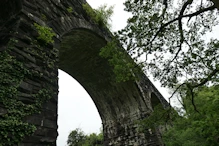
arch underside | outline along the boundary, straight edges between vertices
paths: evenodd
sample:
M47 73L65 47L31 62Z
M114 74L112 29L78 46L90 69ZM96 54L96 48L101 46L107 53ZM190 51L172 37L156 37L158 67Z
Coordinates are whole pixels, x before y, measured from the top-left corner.
M5 50L6 46L10 39L15 38L19 41L14 47L12 54L18 61L24 64L24 66L40 75L36 77L34 75L30 76L26 75L17 89L23 95L22 100L33 100L32 94L36 93L41 89L51 88L53 92L52 97L49 101L43 104L40 114L34 114L27 117L24 120L31 124L36 125L37 129L33 135L25 137L19 146L41 146L45 145L56 146L55 142L57 135L57 109L58 89L57 78L58 67L76 79L86 90L89 93L97 108L102 120L105 141L105 145L114 145L118 146L135 145L141 146L149 145L153 146L161 145L159 133L146 131L142 133L138 131L138 126L135 122L148 116L152 111L151 101L150 96L152 92L158 97L162 104L167 104L161 95L144 74L138 81L129 81L120 83L116 82L112 67L108 63L107 59L104 59L99 56L100 49L110 41L111 33L107 30L95 24L89 17L83 9L81 4L87 1L81 0L24 0L11 1L3 0L0 7L13 8L7 17L0 18L0 51ZM35 23L44 26L48 26L52 28L56 34L54 38L55 43L41 46L43 44L35 44L32 42L37 42L37 32L33 25ZM5 9L0 9L0 15L9 11ZM66 9L72 6L73 12L69 13ZM59 59L54 52L57 48L59 52ZM54 68L49 68L48 63L54 63ZM38 55L32 53L37 51ZM47 58L42 57L46 54Z
M139 88L140 84L134 81L121 82L121 83L116 82L114 73L111 66L109 66L107 59L101 58L99 55L100 49L106 45L106 40L101 37L90 30L84 29L74 29L62 37L62 41L60 45L59 52L59 67L77 80L85 89L89 93L97 108L101 117L103 124L104 136L106 145L122 145L137 144L139 145L147 143L151 140L152 137L157 137L153 134L147 138L143 138L141 135L142 133L137 132L136 122L140 120L149 115L151 111L149 95L151 94L149 90L141 92Z

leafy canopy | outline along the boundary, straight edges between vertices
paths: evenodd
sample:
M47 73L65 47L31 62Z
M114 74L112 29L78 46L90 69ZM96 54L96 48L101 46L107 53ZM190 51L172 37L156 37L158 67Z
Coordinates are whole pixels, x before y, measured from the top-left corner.
M217 146L219 142L219 114L218 116L219 110L219 86L214 86L212 87L204 87L195 92L195 102L198 112L194 110L194 107L191 101L192 97L188 95L187 96L183 98L184 111L185 111L181 118L181 116L176 116L174 121L172 122L173 126L171 127L164 133L163 138L164 141L167 146L203 146Z
M100 134L93 133L89 135L85 135L83 131L80 129L78 128L74 130L69 134L67 142L68 146L103 146L103 135L102 131Z
M84 142L86 138L85 134L84 133L81 129L78 128L74 130L69 134L67 142L68 146L82 146L82 145Z
M173 109L165 109L165 111L161 105L156 106L153 113L149 117L144 119L145 120L140 121L140 130L145 131L149 128L153 129L153 128L158 126L162 127L162 139L166 146L217 146L219 142L219 100L219 85L215 86L209 87L199 87L194 93L194 99L193 99L189 91L186 95L181 99L182 107L175 110ZM195 100L196 110L194 110L194 105L192 100L194 100ZM180 92L185 92L184 90Z
M127 27L117 33L121 42L131 56L137 61L141 60L141 64L144 64L143 70L150 71L154 78L160 80L163 86L174 88L183 84L193 90L195 88L209 83L218 83L219 63L219 39L206 37L206 34L209 34L214 26L218 25L218 10L215 4L208 0L177 0L179 1L171 0L127 0L125 3L126 8L125 10L132 13L132 17L128 21Z

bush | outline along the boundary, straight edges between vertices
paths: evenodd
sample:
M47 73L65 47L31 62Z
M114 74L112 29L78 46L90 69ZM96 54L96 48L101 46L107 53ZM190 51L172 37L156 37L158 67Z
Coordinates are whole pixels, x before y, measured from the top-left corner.
M92 9L89 4L85 3L87 4L83 4L83 8L90 17L92 20L93 21L97 24L103 27L103 26L107 26L105 27L109 28L112 26L109 23L110 19L111 21L110 17L112 16L113 12L113 6L110 6L107 10L107 5L103 5L101 6L97 9Z

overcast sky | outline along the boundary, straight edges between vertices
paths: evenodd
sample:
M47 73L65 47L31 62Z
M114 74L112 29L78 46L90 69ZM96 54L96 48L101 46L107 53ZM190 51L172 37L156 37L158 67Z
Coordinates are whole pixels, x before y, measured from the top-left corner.
M70 76L64 72L59 70L59 91L58 114L58 124L59 128L58 129L59 135L57 141L57 146L65 146L67 139L69 133L76 128L80 128L87 134L95 132L95 133L99 133L101 125L101 120L94 104L90 97L80 84ZM125 27L127 18L130 17L128 13L122 10L124 9L123 2L126 0L86 0L94 9L101 5L105 4L110 5L114 5L114 14L112 17L112 30L115 31ZM158 83L155 83L161 93L167 98L167 91L160 88Z

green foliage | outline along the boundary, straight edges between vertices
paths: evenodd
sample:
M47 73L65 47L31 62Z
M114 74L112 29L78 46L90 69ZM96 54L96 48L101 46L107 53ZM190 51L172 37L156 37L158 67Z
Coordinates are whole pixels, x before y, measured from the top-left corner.
M46 44L51 43L55 42L54 41L53 38L55 35L55 34L52 29L52 28L46 26L42 26L36 23L34 23L35 28L36 28L39 35L37 38L38 39L46 43Z
M68 7L67 10L70 14L71 13L73 12L73 8L72 7Z
M78 129L74 130L69 134L67 142L68 146L103 146L103 134L101 133L97 135L98 134L93 133L89 135L85 135L83 131L81 129L77 128Z
M190 92L186 93L186 96L183 97L182 100L183 107L174 110L173 108L165 109L160 105L156 106L154 110L149 117L145 118L144 120L140 121L140 131L147 131L147 129L157 127L162 127L162 138L166 146L217 146L219 141L219 114L218 116L219 110L219 86L206 87L202 87L194 92L194 97L191 96ZM193 109L195 105L197 111ZM192 100L195 101L193 104Z
M183 104L183 112L180 113L180 117L176 112L174 113L166 112L166 119L163 115L159 110L152 115L152 117L149 117L149 123L146 118L143 125L145 128L150 125L153 125L153 121L155 124L155 126L160 125L169 124L167 129L162 136L164 141L165 145L170 146L217 146L219 141L219 114L218 116L219 110L219 86L207 87L203 87L196 91L194 96L195 104L197 111L194 110L194 106L193 104L191 95L187 94L182 100ZM167 120L171 120L168 123Z
M47 18L45 14L41 14L41 18L44 22L45 20L46 22Z
M91 134L87 136L86 135L86 139L83 145L81 146L103 146L103 134L101 133L97 135L96 133L93 133Z
M127 26L122 30L118 32L121 41L128 52L130 54L134 57L141 58L145 71L148 71L165 86L173 88L180 83L185 83L190 84L190 87L195 88L204 85L209 82L218 84L219 66L219 55L218 51L219 41L215 38L207 40L208 36L204 36L208 33L211 32L213 27L217 25L219 21L218 16L218 10L212 1L202 0L181 0L177 1L171 0L126 0L125 5L127 11L132 13L132 17L128 21Z
M67 142L68 146L83 146L81 145L85 142L86 138L86 137L83 131L80 130L82 129L76 128L78 129L74 130L69 134Z
M149 129L154 129L154 127L157 127L162 126L165 130L168 126L168 125L172 123L176 118L177 116L178 118L178 113L172 108L171 107L164 109L164 107L160 104L156 106L154 107L156 108L154 108L152 113L146 118L140 121L139 122L140 125L139 130L141 131L145 131L145 129L151 128Z
M8 44L7 49L1 52L0 53L0 102L6 110L0 116L0 146L9 146L16 145L26 136L30 135L34 133L36 129L36 127L23 121L24 118L35 113L39 113L41 108L42 103L46 101L51 98L52 92L46 89L42 89L35 93L30 95L36 100L31 104L27 104L21 101L19 97L20 97L20 93L18 89L23 80L28 76L42 76L38 73L34 73L34 71L28 69L24 66L22 62L17 61L15 57L11 54L14 48L14 44L19 43L18 40L11 39Z
M7 113L4 113L6 114L0 116L0 145L5 146L3 145L8 146L13 145L19 142L25 135L29 135L33 133L36 128L32 125L28 125L30 124L22 122L22 117L29 114L29 110L33 107L29 106L26 106L22 103L17 101L15 97L17 96L17 88L25 73L28 73L27 72L19 62L15 62L17 61L5 51L0 54L0 65L1 63L0 72L1 72L0 79L1 86L0 87L0 101L7 109Z
M89 4L85 3L87 4L83 4L83 8L93 21L97 24L103 27L103 26L107 26L105 27L109 28L112 26L109 24L110 18L112 16L113 12L113 6L110 6L107 10L107 5L103 5L101 6L97 9L92 9Z
M114 39L110 42L108 42L106 46L102 48L101 49L99 55L104 58L108 59L109 64L112 66L113 66L113 70L116 76L116 81L121 82L127 81L130 80L135 79L135 77L133 74L139 71L140 71L140 67L136 65L132 59L130 57L121 46L120 48L119 45L118 41Z
M9 146L19 142L25 135L29 135L35 131L35 127L26 123L22 122L22 117L23 117L28 114L27 110L28 111L30 107L26 106L20 102L17 102L16 98L18 93L17 88L24 77L24 75L28 73L28 72L23 66L21 63L16 61L14 57L13 57L9 54L10 50L8 50L0 53L0 85L1 83L0 90L0 102L4 105L7 110L6 114L0 115L0 136L1 142L0 140L0 145L9 145ZM17 43L17 41L12 39L8 44L8 48L11 49L14 43Z

